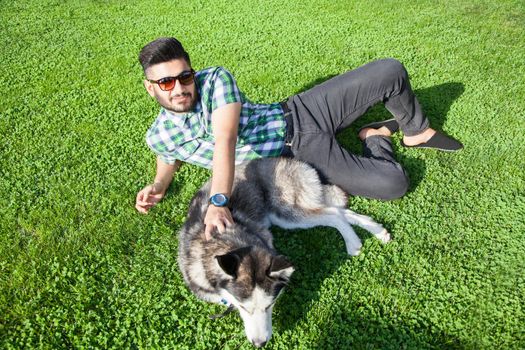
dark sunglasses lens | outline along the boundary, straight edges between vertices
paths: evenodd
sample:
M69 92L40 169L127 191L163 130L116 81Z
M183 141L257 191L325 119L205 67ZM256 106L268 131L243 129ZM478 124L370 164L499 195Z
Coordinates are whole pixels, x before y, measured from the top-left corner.
M175 78L165 78L158 82L158 84L161 90L168 91L173 89L175 85Z
M184 72L178 76L180 83L184 85L188 85L192 83L193 81L193 73L191 72Z

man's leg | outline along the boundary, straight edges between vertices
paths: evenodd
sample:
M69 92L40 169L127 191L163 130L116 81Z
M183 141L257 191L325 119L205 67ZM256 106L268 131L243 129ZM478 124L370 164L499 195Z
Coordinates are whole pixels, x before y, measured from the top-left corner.
M407 72L403 65L399 61L392 59L385 59L370 63L331 79L309 90L294 96L288 100L288 107L300 117L294 121L294 129L309 131L320 130L324 132L334 133L347 127L371 107L379 102L383 102L385 106L393 115L405 135L410 136L420 134L428 128L429 124L428 120L424 115L418 102L411 88Z
M407 73L403 66L396 60L388 59L371 63L332 79L311 89L290 98L287 104L292 113L294 133L291 149L295 157L314 166L327 181L337 185L350 194L386 200L398 198L405 194L408 188L408 177L400 165L395 161L390 140L386 137L372 136L363 140L364 157L353 155L339 145L335 138L336 132L347 127L372 106L382 101L395 116L403 131L408 134L419 134L428 127L428 121L424 116L410 86Z

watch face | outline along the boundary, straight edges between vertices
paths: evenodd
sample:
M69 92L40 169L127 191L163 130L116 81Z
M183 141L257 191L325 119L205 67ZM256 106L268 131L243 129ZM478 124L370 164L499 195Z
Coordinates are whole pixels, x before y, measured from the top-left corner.
M213 205L221 207L226 205L228 201L228 198L223 194L221 193L213 195L210 199L210 201Z

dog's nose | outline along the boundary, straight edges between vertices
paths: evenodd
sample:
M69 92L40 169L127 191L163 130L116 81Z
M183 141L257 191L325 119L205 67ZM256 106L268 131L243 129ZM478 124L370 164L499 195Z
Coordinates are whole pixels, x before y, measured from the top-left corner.
M259 348L265 346L267 342L267 340L254 340L253 343L254 346Z

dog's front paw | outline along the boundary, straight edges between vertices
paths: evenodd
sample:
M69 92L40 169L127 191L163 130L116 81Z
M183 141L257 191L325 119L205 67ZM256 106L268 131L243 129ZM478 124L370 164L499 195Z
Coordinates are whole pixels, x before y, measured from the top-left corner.
M384 243L387 243L391 241L391 237L389 232L385 229L383 229L380 233L375 235L377 239Z
M361 253L362 243L361 245L360 241L358 245L354 245L350 246L351 245L347 245L347 253L352 256L357 256Z
M357 249L349 251L348 250L348 254L352 256L356 256L360 255L361 251L361 249Z

